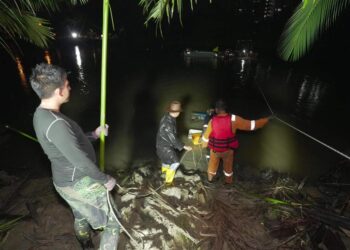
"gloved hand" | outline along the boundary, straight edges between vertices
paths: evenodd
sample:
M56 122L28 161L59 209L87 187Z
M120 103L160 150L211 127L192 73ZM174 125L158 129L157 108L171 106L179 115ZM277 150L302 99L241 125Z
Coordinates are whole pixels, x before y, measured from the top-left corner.
M107 175L107 179L108 179L107 183L104 184L104 185L108 191L114 190L113 189L116 184L116 182L115 178L111 177L113 176Z
M108 131L109 125L107 124L105 124L104 127L100 126L96 128L94 132L96 137L96 138L100 138L100 136L103 130L104 135L107 136L108 136Z

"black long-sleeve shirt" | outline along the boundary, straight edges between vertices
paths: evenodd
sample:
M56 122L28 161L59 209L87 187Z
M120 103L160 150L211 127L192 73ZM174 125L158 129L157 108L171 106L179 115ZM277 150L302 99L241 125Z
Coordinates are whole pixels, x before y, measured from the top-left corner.
M78 124L66 116L61 113L39 107L38 107L34 114L33 123L37 138L47 156L51 162L51 166L54 184L58 186L68 186L72 185L77 181L86 176L88 176L100 183L104 185L107 181L107 176L99 170L96 164L96 157L94 149L91 143Z

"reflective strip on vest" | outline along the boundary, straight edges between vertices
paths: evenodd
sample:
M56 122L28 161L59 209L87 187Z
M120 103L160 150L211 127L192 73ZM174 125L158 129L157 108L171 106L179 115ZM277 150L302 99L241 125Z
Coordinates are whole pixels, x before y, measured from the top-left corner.
M228 177L232 176L233 174L233 172L229 173L225 172L226 171L223 171L225 176Z
M256 124L254 119L252 122L251 120L251 130L254 130L255 128L255 126Z
M233 137L225 139L219 139L212 137L211 139L210 137L209 145L218 149L222 148L229 149L231 144L236 142L237 140L237 138L235 137Z

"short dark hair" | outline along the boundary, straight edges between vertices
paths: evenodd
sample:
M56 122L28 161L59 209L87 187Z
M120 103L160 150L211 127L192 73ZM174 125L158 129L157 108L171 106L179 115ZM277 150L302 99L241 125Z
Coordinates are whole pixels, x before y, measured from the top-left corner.
M67 79L67 75L66 71L62 68L58 66L44 63L43 63L37 65L33 68L31 78L30 76L30 81L32 88L37 95L42 99L50 98L53 94L56 89L64 86L65 80Z
M225 102L223 101L225 100L220 99L216 101L215 105L215 109L219 110L217 111L222 111L226 112L227 110L227 106Z

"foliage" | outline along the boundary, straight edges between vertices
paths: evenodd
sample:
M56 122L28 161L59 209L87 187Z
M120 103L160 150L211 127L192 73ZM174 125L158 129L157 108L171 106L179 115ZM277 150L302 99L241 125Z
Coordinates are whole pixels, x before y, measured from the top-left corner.
M170 23L170 21L173 17L175 9L176 9L177 13L178 11L179 19L182 26L182 21L183 1L181 0L139 0L139 5L143 7L144 14L148 15L145 22L146 26L150 21L154 21L156 25L157 29L159 29L162 35L162 23L164 16L167 18L168 23ZM197 0L190 0L190 5L192 11L193 9L194 3L197 4Z
M9 230L15 226L18 222L24 218L25 218L25 215L17 215L19 216L13 215L1 215L0 218L0 234L5 232Z
M13 49L10 44L13 44L18 47L16 40L17 38L28 41L39 47L46 47L48 40L55 37L49 22L46 20L37 16L38 11L45 10L49 12L58 11L60 6L65 3L75 5L79 3L84 4L89 0L0 0L0 47L4 48L14 59Z
M278 50L279 55L283 60L290 61L297 61L308 52L314 43L324 31L328 29L336 20L339 15L348 7L350 0L303 0L301 4L296 9L294 13L287 23L281 38L281 41ZM139 4L144 8L144 13L147 14L146 25L149 21L153 20L160 31L164 16L166 16L169 22L173 15L175 9L177 10L181 21L181 13L183 10L183 0L139 0ZM197 0L190 0L191 8L193 10L193 2L197 3Z
M282 59L288 61L296 61L306 54L310 49L314 43L324 31L328 29L336 20L339 15L349 6L350 0L304 0L298 7L287 23L283 33L281 37L281 41L279 46L278 51Z

